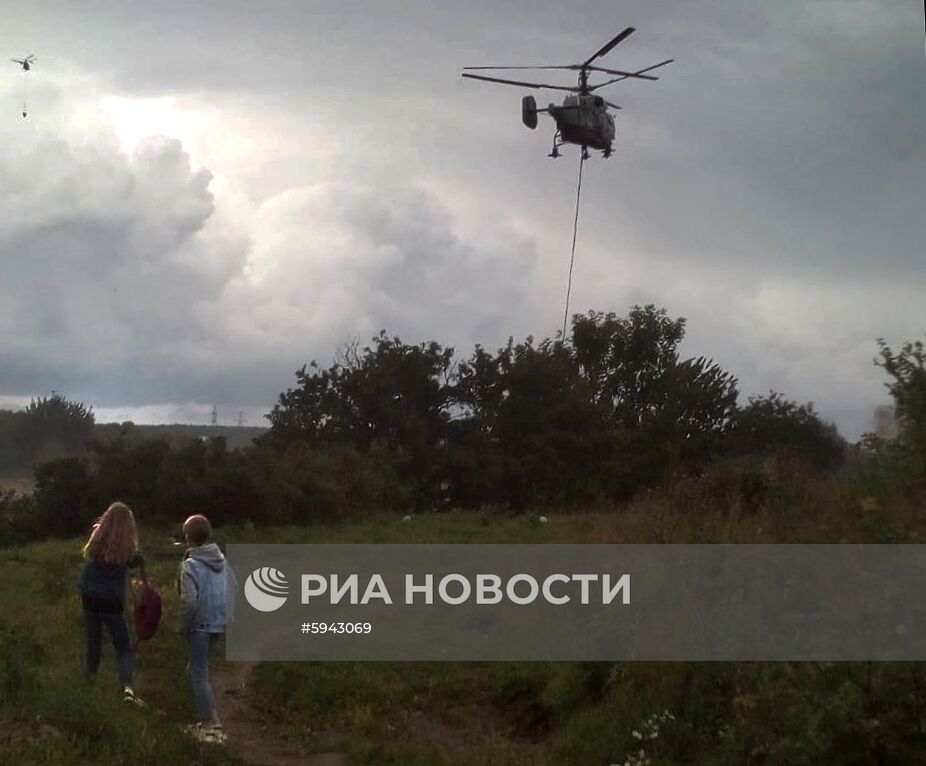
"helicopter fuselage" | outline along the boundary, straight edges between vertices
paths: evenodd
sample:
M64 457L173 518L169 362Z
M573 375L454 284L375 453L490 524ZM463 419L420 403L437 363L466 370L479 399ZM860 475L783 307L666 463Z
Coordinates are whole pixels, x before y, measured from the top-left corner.
M602 97L590 94L568 95L562 105L550 104L547 111L554 119L562 142L575 144L603 151L610 154L615 136L615 123Z

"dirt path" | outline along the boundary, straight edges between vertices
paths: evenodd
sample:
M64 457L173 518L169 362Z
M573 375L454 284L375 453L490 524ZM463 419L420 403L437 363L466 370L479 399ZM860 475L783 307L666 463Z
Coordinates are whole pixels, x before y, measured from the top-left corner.
M247 701L247 686L254 663L222 663L213 669L212 682L216 706L220 713L228 736L227 747L233 752L253 766L346 766L346 759L339 753L306 753L301 747L283 742L269 729L258 720Z

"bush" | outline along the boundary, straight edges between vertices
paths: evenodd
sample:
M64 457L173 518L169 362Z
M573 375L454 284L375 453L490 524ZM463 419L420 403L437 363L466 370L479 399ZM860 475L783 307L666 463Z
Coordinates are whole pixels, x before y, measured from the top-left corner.
M11 545L20 544L36 538L40 534L45 532L36 524L33 497L25 496L12 491L0 491L0 539L3 545Z
M690 512L757 513L765 508L777 484L777 468L774 461L753 456L719 458L695 473L680 477L669 483L667 490L673 504Z
M883 341L879 339L880 359L875 360L875 364L883 368L892 379L886 386L894 399L896 415L901 430L895 444L891 445L896 458L908 482L920 487L926 485L926 349L921 341L905 344L897 354Z
M735 414L728 440L728 448L736 455L773 455L789 458L797 458L821 468L828 468L841 464L845 459L846 445L834 426L823 422L814 410L812 402L802 405L786 399L779 393L771 391L767 397L750 397L747 405Z
M282 450L269 449L265 446L253 451L250 456L258 500L257 516L294 522L343 517L360 512L378 509L404 509L415 504L415 493L401 482L395 456L389 449L374 446L366 454L348 446L334 446L326 448L304 443L295 443Z
M15 629L0 621L0 705L15 704L26 694L37 686L38 672L39 665L43 658L44 653L40 644L26 632Z
M79 458L66 458L42 464L35 472L35 515L46 536L66 536L76 534L85 530L94 516L99 514L94 505L94 486L87 462Z

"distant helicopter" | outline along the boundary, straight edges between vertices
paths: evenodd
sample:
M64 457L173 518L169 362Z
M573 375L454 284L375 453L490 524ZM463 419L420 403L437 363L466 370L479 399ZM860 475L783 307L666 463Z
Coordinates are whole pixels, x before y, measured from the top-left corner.
M23 59L11 58L10 61L19 65L23 71L23 101L22 116L24 119L28 117L27 100L27 90L26 73L30 71L36 60L35 54L30 54Z
M32 65L36 60L35 54L31 54L23 59L11 58L10 61L19 64L22 68L26 72L30 71Z
M461 77L531 88L565 91L575 95L565 96L562 106L551 103L544 109L538 109L534 97L529 95L522 98L522 121L529 129L535 129L538 123L537 114L548 112L557 123L552 150L548 156L555 158L560 156L559 147L566 143L582 146L582 159L588 159L588 148L600 150L605 158L611 156L615 134L615 124L607 108L618 109L622 108L593 93L601 88L629 78L648 80L660 79L647 73L675 61L670 59L640 70L631 72L593 66L592 62L605 55L634 32L636 28L628 27L613 38L586 61L579 64L535 66L492 66L464 67L465 70L505 70L560 69L578 71L578 85L573 87L527 82L463 73ZM588 85L589 71L603 72L617 76L602 83Z

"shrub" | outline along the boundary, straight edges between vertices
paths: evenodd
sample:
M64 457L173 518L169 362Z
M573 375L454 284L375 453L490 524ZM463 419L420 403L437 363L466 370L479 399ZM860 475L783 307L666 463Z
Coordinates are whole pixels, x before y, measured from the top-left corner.
M37 686L39 664L43 658L44 653L40 644L25 631L15 629L0 620L0 704L16 704L27 693Z
M919 486L926 484L926 349L921 341L905 343L897 354L883 341L879 339L880 359L875 359L875 364L883 368L892 380L885 384L894 400L897 419L900 427L899 436L893 448L908 481Z
M834 425L823 422L814 410L812 402L802 405L786 399L779 393L771 391L767 397L750 397L747 406L739 410L734 417L728 441L729 449L736 455L775 455L800 459L822 468L832 467L842 463L845 457L846 447L845 442L839 435Z
M16 545L33 539L42 531L36 523L33 498L29 496L24 496L12 491L0 491L0 545Z
M80 458L65 458L40 465L35 474L35 516L46 536L64 536L76 534L85 530L94 516L99 513L94 504L94 486L87 462Z

